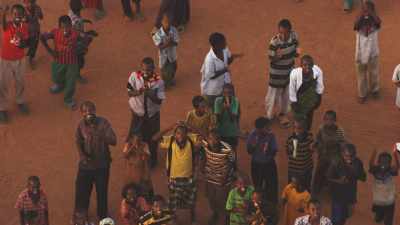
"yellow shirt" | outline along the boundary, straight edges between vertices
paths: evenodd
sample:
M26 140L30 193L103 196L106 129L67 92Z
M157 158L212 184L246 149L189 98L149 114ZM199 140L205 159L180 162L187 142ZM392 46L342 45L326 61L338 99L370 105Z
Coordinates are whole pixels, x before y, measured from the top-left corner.
M202 116L200 117L196 115L195 110L191 110L193 111L189 111L186 118L186 123L190 126L198 129L202 131L202 132L206 134L208 131L215 127L215 121L214 117L211 113L207 112Z
M193 166L192 151L194 151L191 146L188 140L182 150L175 141L175 139L171 146L172 150L172 154L170 170L170 178L183 178L192 177L193 173ZM172 136L164 136L160 144L160 148L168 150L171 140ZM197 141L197 135L189 134L188 137L193 143L193 148ZM166 163L168 168L168 155L166 158Z

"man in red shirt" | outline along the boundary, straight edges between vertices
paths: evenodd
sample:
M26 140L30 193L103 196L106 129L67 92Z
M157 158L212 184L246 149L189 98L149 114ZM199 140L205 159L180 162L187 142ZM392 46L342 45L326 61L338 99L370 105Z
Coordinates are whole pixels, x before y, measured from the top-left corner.
M7 112L8 104L7 100L9 83L13 77L15 81L16 97L16 102L21 113L28 114L29 110L23 98L24 88L24 80L25 68L24 57L25 55L24 50L27 46L29 36L28 33L28 25L23 22L24 12L24 6L17 4L12 6L11 10L12 16L12 21L7 21L7 17L9 9L7 5L3 14L3 31L1 52L0 71L0 123L4 123L8 121L8 114Z
M76 103L73 98L75 91L76 80L79 74L78 58L76 49L79 36L79 34L76 30L72 29L72 22L69 16L65 15L59 18L59 28L53 30L49 32L42 34L41 40L46 49L54 59L51 68L52 78L54 85L50 89L50 93L55 94L64 91L64 102L67 107L73 110L76 110ZM48 44L49 39L54 39L54 49L50 48Z

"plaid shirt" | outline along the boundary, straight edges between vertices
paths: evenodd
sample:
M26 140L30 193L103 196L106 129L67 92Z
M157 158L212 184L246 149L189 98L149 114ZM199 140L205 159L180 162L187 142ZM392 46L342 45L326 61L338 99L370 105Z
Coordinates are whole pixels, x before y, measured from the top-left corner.
M41 189L40 192L40 198L37 204L34 204L29 196L28 189L25 189L18 197L16 204L15 203L15 208L26 213L30 211L33 211L37 213L37 216L35 220L34 219L34 224L39 225L47 225L46 213L44 212L48 211L48 204L46 195Z
M54 29L50 32L44 33L42 36L45 40L54 39L55 51L56 51L58 55L56 59L56 62L60 64L68 65L77 64L77 44L79 36L78 32L74 30L71 30L70 36L66 37L61 29Z

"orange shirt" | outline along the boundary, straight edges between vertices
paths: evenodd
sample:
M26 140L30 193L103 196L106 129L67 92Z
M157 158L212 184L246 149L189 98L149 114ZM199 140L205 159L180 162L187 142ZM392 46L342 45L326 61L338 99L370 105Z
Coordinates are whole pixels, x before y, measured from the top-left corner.
M28 25L25 23L20 24L18 27L11 22L7 23L7 27L3 32L2 43L2 47L1 58L6 60L10 60L13 61L22 59L25 55L24 50L23 48L18 47L19 43L21 40L17 37L16 33L19 32L21 33L21 39L25 41L29 38L28 29Z

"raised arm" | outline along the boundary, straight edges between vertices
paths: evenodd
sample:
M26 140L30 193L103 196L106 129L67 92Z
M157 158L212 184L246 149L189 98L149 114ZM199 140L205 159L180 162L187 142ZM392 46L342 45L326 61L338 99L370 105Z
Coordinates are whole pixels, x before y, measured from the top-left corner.
M4 32L7 28L8 24L7 17L9 11L9 7L8 5L6 6L5 7L3 11L2 20L3 30Z
M50 47L48 44L48 40L50 39L54 39L54 34L52 32L48 32L41 35L41 41L43 45L49 54L55 58L56 56L57 58L57 54L55 50L51 48Z
M152 138L153 141L159 142L164 135L165 135L171 131L175 129L176 125L177 124L174 124L161 131L155 134Z

